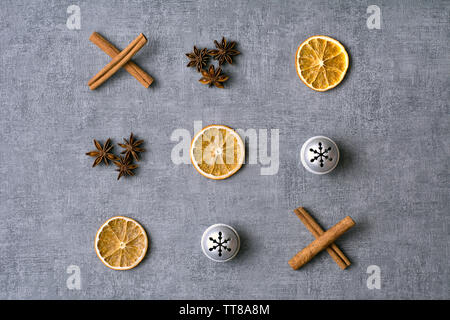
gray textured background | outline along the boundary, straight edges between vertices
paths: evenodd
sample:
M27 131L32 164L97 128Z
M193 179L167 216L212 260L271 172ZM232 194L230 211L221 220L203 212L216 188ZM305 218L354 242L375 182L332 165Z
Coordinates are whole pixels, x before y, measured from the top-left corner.
M201 298L298 299L449 298L449 155L450 151L449 82L449 1L95 1L2 1L0 12L1 79L0 141L0 298L42 299L123 298ZM194 120L202 120L204 124L221 123L235 128L280 129L280 168L277 175L260 176L260 165L246 165L231 179L213 182L199 175L191 165L174 165L170 156L174 144L169 137L176 128L192 130ZM314 92L299 81L294 65L295 50L304 39L315 34L330 35L343 43L351 56L351 66L344 82L327 93ZM152 242L147 258L135 269L123 273L107 269L94 254L93 243L96 230L107 218L119 214L133 217L144 225ZM286 261L314 238L291 211L302 204L327 228L349 214L358 224L337 242L354 264L342 272L325 252L299 271L292 271ZM85 83L110 60L87 39L96 30L122 49L142 31L150 41L134 59L156 79L148 90L122 70L93 93ZM92 139L114 138L115 143L132 131L147 141L147 151L137 176L117 182L112 168L91 168L92 159L83 154L93 148ZM198 73L185 67L192 45L209 46L223 35L237 41L242 54L226 69L232 78L225 90L211 89L198 83ZM297 155L303 142L317 133L332 137L340 146L343 158L334 173L316 177L302 168ZM204 257L199 244L203 229L216 222L230 223L239 231L243 242L240 254L231 263L217 264ZM366 27L367 7L376 3L382 10L382 30L370 30ZM81 6L81 31L66 29L67 8L71 3ZM381 267L382 290L368 290L366 268L373 264ZM81 268L82 290L68 290L66 267L73 264Z

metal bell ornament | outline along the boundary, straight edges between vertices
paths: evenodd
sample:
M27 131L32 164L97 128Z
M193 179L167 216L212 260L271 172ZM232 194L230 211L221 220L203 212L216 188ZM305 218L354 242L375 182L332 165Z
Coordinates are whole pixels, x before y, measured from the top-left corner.
M306 169L310 172L316 174L326 174L332 171L337 165L339 161L339 150L335 142L329 138L324 136L316 136L307 140L303 145L301 149L300 156L301 162Z
M240 239L238 234L235 229L228 225L224 224L214 224L205 230L202 237L201 242L201 246L204 253L208 258L214 261L219 262L225 262L233 259L237 254L240 248Z

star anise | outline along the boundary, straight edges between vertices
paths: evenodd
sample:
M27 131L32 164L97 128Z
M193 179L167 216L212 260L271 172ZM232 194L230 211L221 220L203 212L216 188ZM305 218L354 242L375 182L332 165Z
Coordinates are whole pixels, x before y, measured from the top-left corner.
M214 59L219 61L219 65L222 65L225 61L229 63L230 64L232 64L232 56L235 56L240 54L239 50L233 49L237 43L235 42L228 42L228 44L226 40L223 36L222 39L221 43L219 43L215 40L214 39L214 43L217 49L210 50L208 51L208 55L213 56Z
M111 145L111 141L109 138L106 142L103 147L97 140L94 139L94 144L97 149L97 150L91 151L86 153L86 155L97 158L94 160L93 167L97 166L103 160L106 165L109 165L108 160L115 161L117 158L114 154L110 153L110 152L113 147L113 145Z
M223 84L221 83L226 81L230 78L229 77L223 74L221 74L222 70L219 66L216 71L213 65L211 65L208 71L204 70L200 70L203 76L199 81L203 84L209 84L210 88L213 84L214 85L219 88L224 88Z
M198 72L200 72L204 66L206 66L207 61L209 58L207 54L208 52L206 48L205 48L201 50L197 49L195 45L192 53L186 53L186 55L190 60L190 61L187 65L187 67L191 67L195 66Z
M118 143L118 145L124 149L126 149L120 153L125 154L125 158L127 159L131 158L131 156L137 161L139 161L138 152L143 152L146 150L144 149L139 147L144 141L145 140L141 140L135 141L133 134L131 132L129 140L123 138L125 144L122 144Z
M136 169L138 166L137 164L133 164L131 163L131 159L125 157L119 156L119 158L118 159L114 161L114 163L118 168L115 170L119 172L119 174L117 180L118 180L123 176L125 175L134 176L134 172L132 170Z

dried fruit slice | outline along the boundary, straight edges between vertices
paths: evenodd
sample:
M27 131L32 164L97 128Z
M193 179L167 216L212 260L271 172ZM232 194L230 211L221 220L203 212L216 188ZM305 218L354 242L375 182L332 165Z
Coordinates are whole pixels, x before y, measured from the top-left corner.
M348 54L342 44L336 40L326 36L319 35L311 37L304 41L298 48L296 55L296 67L298 75L305 84L312 89L318 91L326 91L338 85L343 79L348 68L349 62Z
M226 126L220 125L212 125L204 128L196 134L192 141L190 152L191 161L198 172L208 178L218 180L230 177L240 169L244 161L245 153L245 146L240 136L232 129Z
M148 239L145 231L142 226L133 219L121 216L116 216L108 220L101 226L96 235L95 242L95 249L98 256L103 263L108 267L115 270L128 270L133 268L141 262L147 252L148 244Z

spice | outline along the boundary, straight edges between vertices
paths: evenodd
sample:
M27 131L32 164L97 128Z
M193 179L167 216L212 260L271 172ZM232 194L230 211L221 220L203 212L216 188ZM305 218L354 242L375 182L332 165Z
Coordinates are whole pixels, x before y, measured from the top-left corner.
M146 37L141 33L138 37L131 42L126 48L112 59L110 63L109 63L92 78L88 83L90 89L93 90L100 86L104 82L108 79L130 60L147 42Z
M103 147L98 141L94 139L94 144L98 150L91 151L85 154L96 158L93 165L93 167L104 161L107 166L110 159L118 168L115 170L119 172L118 180L125 175L134 176L134 172L132 170L136 169L139 166L137 164L133 164L133 160L139 161L138 153L146 151L144 148L139 147L145 140L136 140L132 132L128 140L124 138L123 139L125 143L123 144L117 143L125 150L120 153L125 156L117 156L110 152L113 147L109 138Z
M216 71L213 65L211 65L208 71L204 70L201 71L203 77L198 81L204 84L208 84L210 87L214 85L219 88L224 88L223 84L221 84L229 79L229 77L223 74L222 75L222 70L219 66Z
M308 262L316 255L320 252L328 247L343 234L356 224L349 216L347 216L335 225L326 231L320 236L318 237L306 247L295 255L288 263L295 270L299 268Z
M119 146L125 149L125 150L120 153L125 155L126 160L127 159L131 159L131 155L136 161L139 161L138 152L143 152L146 150L144 149L139 147L144 141L145 140L140 140L136 141L134 138L133 133L131 133L130 136L129 140L128 140L124 138L123 139L125 143L123 144L118 143Z
M150 75L140 68L137 64L130 60L122 67L140 82L144 87L148 88L152 83L153 79ZM113 58L119 54L120 50L115 47L114 45L109 42L98 33L94 31L89 40L96 45L108 55Z
M197 49L195 45L192 53L186 53L186 55L190 60L190 61L187 65L187 67L193 67L195 66L198 72L202 72L201 71L205 65L206 66L207 61L209 58L207 53L207 49L205 48L201 50Z
M307 228L314 236L315 238L319 238L324 232L320 226L303 207L300 207L296 209L295 208L294 212ZM336 244L332 243L326 250L333 259L339 266L343 270L351 264L347 257L343 253Z
M229 79L229 77L220 73L222 72L221 66L226 62L232 65L232 57L241 54L238 50L234 49L236 42L229 42L223 37L220 43L214 39L216 49L208 50L205 48L200 50L195 45L193 52L186 54L190 61L188 62L187 67L194 67L195 65L197 71L202 73L203 77L199 81L204 84L208 84L210 87L215 86L219 88L224 88L223 83ZM214 65L206 66L210 55L214 60L218 60L218 67L216 71Z
M225 64L225 60L227 63L232 64L232 56L235 56L240 54L239 50L234 49L236 42L227 42L225 38L223 36L222 39L221 43L219 43L215 40L214 39L214 43L217 49L210 50L208 51L208 55L212 56L214 59L219 61L219 65Z
M98 142L98 141L94 139L94 144L97 149L98 150L91 151L86 153L86 155L97 158L95 159L92 167L96 166L103 161L107 165L109 164L107 160L115 160L118 158L113 154L109 152L112 150L113 146L110 139L109 138L103 146Z
M118 160L115 160L114 163L118 168L115 170L119 172L117 180L118 180L123 176L125 175L134 176L134 172L132 170L136 169L139 166L131 163L131 159L125 157L119 156Z

